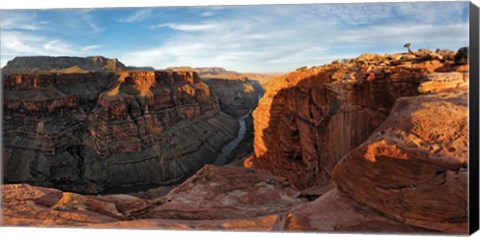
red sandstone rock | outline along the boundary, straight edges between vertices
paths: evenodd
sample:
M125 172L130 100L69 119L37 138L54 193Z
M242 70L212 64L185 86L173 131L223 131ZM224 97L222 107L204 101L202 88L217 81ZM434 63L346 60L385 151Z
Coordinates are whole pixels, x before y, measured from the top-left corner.
M102 200L95 197L88 196L84 196L79 194L71 193L63 193L63 197L51 208L55 210L73 211L71 210L84 211L89 211L101 214L112 217L118 219L123 219L123 215L118 211L115 204L108 202Z
M162 198L163 200L159 206L151 210L148 216L152 218L173 219L205 220L220 219L238 219L269 215L286 211L293 205L301 203L306 199L296 198L299 192L288 183L284 178L276 177L265 171L252 169L246 169L239 167L219 167L207 165L180 186L174 189Z
M207 166L167 195L149 201L125 195L86 196L24 185L6 185L2 187L7 196L2 201L3 225L87 226L91 227L193 229L325 231L409 232L438 231L465 234L467 226L467 107L468 75L461 73L464 69L456 67L441 54L436 55L423 51L417 55L384 56L379 63L373 55L360 62L331 65L298 71L270 82L266 94L255 113L255 157L246 160L244 164L264 168L289 179L298 187L307 189L300 192L285 179L257 169ZM133 150L128 132L135 126L128 117L137 118L130 113L128 108L135 110L151 103L151 94L166 106L178 97L187 102L195 93L199 102L210 97L203 85L192 86L197 79L193 74L181 74L161 80L153 79L151 72L122 73L120 77L105 77L102 82L108 89L97 89L104 95L99 101L94 122L105 116L105 121L117 121L121 126L112 126L104 136L129 141L124 144L107 146L114 150L125 151ZM56 96L61 96L51 85L49 77L35 76L14 76L7 79L7 87L18 91L44 88L56 101L52 111L75 105L68 99L57 100ZM101 180L104 169L112 169L112 177L119 180L135 179L137 173L158 171L129 163L145 157L132 158L125 155L117 155L114 161L128 158L124 169L110 168L120 164L107 162L105 166L92 165L92 169L86 171L88 177ZM72 170L51 171L48 165L56 159L66 162L75 158L64 155L53 158L26 152L21 156L39 159L15 160L7 164L13 167L19 163L35 167L43 175L53 174L59 181ZM180 141L187 143L175 148L189 154L198 147L189 143L189 138L200 131L202 126L193 126L187 121L180 121L168 131L184 130L184 135L165 142L176 144ZM12 111L23 109L31 111L41 110L45 99L40 96L24 104L18 102L18 98L28 98L29 93L10 93L7 108ZM54 154L58 150L47 146L56 137L45 136L35 142L35 146ZM34 121L30 126L36 134L47 134L52 125L41 121ZM37 178L38 172L7 169L9 177ZM145 117L145 125L141 122L141 134L156 134L164 129L154 130L156 124ZM196 109L181 108L184 117L190 119L198 116ZM157 94L152 87L169 84L179 86L175 91L161 86ZM174 159L174 177L181 177L175 172L186 169ZM206 120L218 128L224 126L220 119ZM319 196L315 201L308 202L302 197ZM93 85L87 79L75 74L85 84ZM4 152L9 156L22 150L8 150ZM19 144L29 144L21 139L13 141ZM26 120L15 115L11 119L21 121ZM77 98L90 98L87 93ZM143 220L127 220L139 217ZM95 124L101 129L103 123ZM332 180L336 188L331 189Z
M64 195L61 191L53 189L42 188L24 184L14 184L10 185L2 185L2 203L1 210L2 216L1 221L1 225L8 226L83 226L89 223L101 223L114 221L118 221L118 219L89 210L71 209L73 210L59 210L55 209L53 204L60 201Z
M212 163L224 145L234 138L239 126L237 121L220 112L216 96L211 93L211 88L192 72L140 71L104 72L72 73L6 74L3 82L4 114L4 143L3 147L4 177L7 182L29 182L44 186L60 188L64 190L88 193L94 193L113 187L151 183L166 184L178 182L193 174L206 163Z
M110 195L98 196L97 198L100 200L107 202L113 203L118 211L124 215L124 216L128 216L133 213L142 211L143 210L147 209L151 205L147 201L137 197L131 195L121 194L118 194L114 195Z
M333 179L341 191L359 202L379 211L396 220L407 224L446 232L461 233L467 233L467 216L468 212L467 179L468 173L466 169L468 160L467 118L468 114L467 99L467 90L457 90L444 91L433 94L398 99L389 117L364 143L344 157L337 165L333 172Z
M102 228L112 228L119 229L117 228L154 229L185 230L209 230L246 231L279 231L281 225L279 224L280 218L278 215L268 215L266 216L249 218L233 219L211 220L195 220L163 219L148 219L114 222L88 225L89 227Z
M397 98L453 88L462 89L468 85L468 76L459 72L454 72L453 61L445 60L442 55L423 50L420 56L412 55L387 55L383 57L366 54L360 57L363 61L355 63L334 64L297 71L275 79L267 84L266 93L259 102L257 109L253 112L255 131L254 141L255 157L246 161L246 165L269 170L276 175L287 177L295 186L302 189L329 183L331 171L342 157L363 142L386 118Z
M432 232L434 231L411 226L394 221L386 217L372 209L361 204L351 199L341 196L337 190L333 189L314 201L297 205L287 214L284 227L285 231L315 231L332 232L341 231L369 233L407 233Z

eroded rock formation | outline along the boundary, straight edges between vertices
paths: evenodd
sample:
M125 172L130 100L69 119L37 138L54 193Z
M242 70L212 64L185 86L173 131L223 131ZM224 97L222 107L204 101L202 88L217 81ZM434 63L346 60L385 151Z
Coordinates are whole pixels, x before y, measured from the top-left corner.
M166 71L194 71L208 84L212 87L219 99L220 107L221 111L230 115L236 118L239 118L246 114L257 106L259 98L262 96L264 91L262 83L268 80L273 76L269 74L251 73L240 73L232 71L229 71L219 67L203 68L179 67L175 67L171 68L167 68Z
M468 65L456 65L450 60L443 60L442 55L422 51L417 55L409 55L406 59L401 55L389 55L378 62L364 55L354 63L337 64L298 71L272 81L254 114L255 124L255 156L246 161L244 165L271 170L274 174L286 177L299 188L321 189L333 181L336 188L313 202L303 205L310 208L295 207L287 221L287 228L325 230L355 229L367 231L371 228L381 230L385 229L395 231L399 224L432 231L463 233L467 231L468 200L467 195L468 135L467 108L468 80ZM329 214L335 206L345 212L346 219L337 219ZM365 211L359 212L360 207Z
M468 111L466 90L452 90L432 94L398 99L388 119L361 145L352 151L338 163L333 172L333 178L339 189L359 202L378 210L390 217L399 221L414 225L446 232L464 232L467 228L468 200L467 187L468 173L467 169L468 157L467 119Z
M254 230L281 230L283 223L283 215L292 207L306 201L306 199L297 197L298 191L282 178L272 175L266 171L233 167L219 167L207 165L184 183L171 191L166 195L152 199L143 199L128 194L106 195L83 195L46 188L36 187L25 184L12 184L2 185L2 225L37 226L77 226L123 228L199 229Z
M223 166L206 166L178 187L167 187L136 194L94 196L82 195L26 185L3 185L2 211L4 215L2 225L88 226L92 227L239 230L378 232L400 233L423 232L467 233L468 126L467 117L468 65L457 65L444 54L422 51L414 54L398 54L382 56L366 54L347 62L300 70L279 78L269 83L266 94L255 113L255 155L246 160L243 167ZM106 159L117 153L123 161L129 152L144 144L159 131L170 131L181 123L201 120L205 116L218 109L210 99L198 99L200 110L180 110L186 119L174 124L161 126L158 131L147 125L138 136L143 142L128 141L125 146L116 146L115 139L123 140L121 130L129 131L132 121L136 124L152 124L146 115L133 119L139 108L157 109L149 96L151 91L156 96L155 86L132 86L141 81L148 84L147 72L137 74L127 73L107 74L114 78L106 81L97 99L91 102L91 115L82 117L87 127L81 143L95 154L107 154ZM9 111L19 110L40 111L41 103L24 104L11 102L8 107ZM88 132L107 121L114 121L122 127L93 135ZM45 167L47 163L42 156L27 167ZM68 107L72 100L64 99L51 109ZM101 177L102 172L94 169L84 177ZM185 76L186 85L195 84L195 76ZM98 151L93 144L100 143L109 149ZM33 128L43 132L49 123ZM39 175L38 169L34 172L19 174ZM11 86L17 81L10 78ZM12 99L21 95L13 94Z
M171 191L162 198L164 204L153 209L150 213L150 217L169 219L207 220L218 219L238 219L250 217L255 217L286 212L289 208L306 200L298 197L298 190L292 187L292 185L283 178L271 175L270 172L262 170L244 169L240 167L219 167L207 165L184 183Z
M298 187L303 188L328 183L334 166L343 156L363 142L387 117L395 102L398 98L455 87L464 86L468 83L465 74L455 70L462 67L448 60L440 60L437 54L423 52L422 56L403 54L380 56L362 56L350 62L333 64L301 70L289 74L272 80L267 86L266 92L253 114L254 118L255 134L254 138L255 158L250 160L255 167L271 170L274 174L286 177Z
M220 112L217 99L207 84L203 83L194 72L139 71L111 72L100 71L84 73L68 73L6 74L4 78L4 125L3 174L6 182L25 182L79 192L97 192L112 187L154 183L163 184L181 181L199 169L205 164L213 162L223 145L233 139L238 129L238 123L230 117Z

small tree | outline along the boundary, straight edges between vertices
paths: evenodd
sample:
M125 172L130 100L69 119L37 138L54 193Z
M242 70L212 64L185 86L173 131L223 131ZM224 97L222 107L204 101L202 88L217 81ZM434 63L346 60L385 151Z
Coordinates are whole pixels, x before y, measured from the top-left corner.
M303 66L301 67L296 69L296 71L302 71L307 69L309 67L305 66Z
M414 54L411 49L410 46L411 48L411 43L406 43L404 46L404 48L407 48L409 53Z
M457 64L467 64L468 62L468 47L461 47L457 52L454 57L454 62Z

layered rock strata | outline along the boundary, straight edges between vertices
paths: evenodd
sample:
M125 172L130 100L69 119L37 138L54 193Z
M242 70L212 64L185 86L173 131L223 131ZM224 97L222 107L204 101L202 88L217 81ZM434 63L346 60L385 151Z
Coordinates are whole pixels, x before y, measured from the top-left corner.
M466 233L468 226L468 197L467 193L468 161L468 106L468 65L457 65L433 53L421 52L425 55L391 56L386 56L382 62L360 60L355 63L338 64L298 71L272 82L254 115L255 121L255 156L246 161L245 165L271 170L275 174L286 177L298 187L321 190L333 181L334 189L311 203L305 204L308 208L295 207L288 218L286 228L297 229L331 230L350 229L363 230L374 229L395 231L399 224L414 227L414 229L455 233ZM348 216L347 221L329 215L331 206L336 206ZM358 212L359 207L366 211Z
M25 182L45 186L80 192L97 192L112 187L154 183L163 184L181 181L208 163L213 162L223 145L232 140L238 129L237 121L220 112L217 98L208 86L193 72L138 71L132 72L101 72L84 73L8 74L4 76L4 147L3 151L4 175L5 182Z
M2 185L3 225L87 226L91 227L232 230L319 231L411 233L428 232L467 233L468 223L467 179L468 175L468 126L467 117L468 65L457 65L440 54L423 51L415 54L400 54L383 56L364 55L350 62L300 70L271 82L255 116L255 155L245 161L245 165L253 168L205 166L177 188L168 187L133 195L87 196L27 185ZM109 96L125 91L110 84L98 101L113 103ZM139 105L148 104L148 100L139 99ZM272 106L264 115L266 104ZM100 120L102 112L93 120ZM311 158L317 153L317 161Z
M396 220L413 225L445 232L452 232L456 233L465 232L468 227L468 195L467 188L468 172L467 168L468 162L468 127L467 118L468 114L467 95L467 90L449 90L432 94L398 99L388 119L361 145L349 153L337 164L332 174L335 182L341 191L359 202L375 209Z
M257 106L259 98L264 94L262 83L269 80L272 76L270 74L250 73L240 73L232 71L228 71L223 68L216 67L206 68L175 67L165 69L168 71L194 71L207 83L212 87L219 99L220 107L221 111L230 115L236 118L239 118L246 114Z
M239 79L204 79L214 90L216 94L219 99L220 108L223 112L228 114L236 118L240 118L253 110L257 106L259 98L263 95L263 89L258 82L250 80L247 78L243 78Z
M286 177L296 186L303 189L315 185L329 184L332 169L343 156L363 142L387 117L395 102L398 98L432 92L447 88L464 86L468 83L463 66L457 65L437 54L422 51L421 56L401 54L383 56L366 54L345 63L339 63L299 70L273 80L267 84L266 92L253 114L255 130L254 141L255 157L247 161L256 167L271 170L274 174Z

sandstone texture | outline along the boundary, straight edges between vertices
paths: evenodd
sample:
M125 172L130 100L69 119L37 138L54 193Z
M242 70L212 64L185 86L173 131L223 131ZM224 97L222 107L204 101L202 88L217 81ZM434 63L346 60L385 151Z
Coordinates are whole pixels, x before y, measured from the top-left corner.
M340 195L337 189L333 189L314 201L297 205L286 215L285 222L283 229L287 231L309 231L332 232L351 232L374 233L404 233L433 232L430 230L411 226L397 222L386 217L372 209L353 200Z
M307 197L313 187L320 191L332 182L336 188L305 206L312 205L310 209L293 208L286 228L299 229L331 230L352 229L401 231L407 225L413 231L418 229L454 233L466 233L468 208L467 185L468 169L468 106L468 65L458 65L440 55L426 51L421 51L413 55L387 55L381 58L364 54L359 59L318 68L304 69L276 79L267 86L266 93L254 113L255 133L255 155L245 161L244 166L266 169L277 175L285 177L300 189L308 188L309 192L303 191ZM336 205L342 205L332 210L342 210L346 219L336 220L334 215L329 217L329 208ZM355 207L367 208L369 214L359 218ZM315 207L319 208L318 212L310 211Z
M246 169L239 167L219 167L207 165L184 183L171 191L161 199L163 204L155 208L150 212L150 216L157 218L170 219L190 219L194 220L229 219L233 219L262 216L286 211L292 206L306 200L298 197L298 190L294 188L284 178L273 176L268 171L250 169Z
M6 143L4 151L7 180L28 180L32 183L50 186L80 187L84 190L102 190L113 184L140 184L140 174L150 182L158 183L181 179L189 173L197 172L179 185L170 185L135 194L86 195L23 184L2 184L2 225L51 226L76 226L110 228L121 228L328 232L448 233L465 234L468 228L468 79L468 65L453 61L456 55L449 51L432 52L421 50L413 53L385 55L365 54L355 59L339 61L321 67L303 68L267 82L266 92L254 114L254 154L243 160L243 167L239 167L240 160L226 166L203 165L216 157L214 144L220 144L233 136L236 121L220 112L217 98L194 72L172 71L83 73L79 85L88 85L90 93L82 93L81 86L67 87L49 77L62 78L65 74L11 74L6 78L5 89ZM185 152L184 156L176 157L175 149ZM57 113L47 120L45 111ZM31 91L39 89L45 92L40 96ZM66 144L75 144L75 148L63 149ZM224 73L218 68L209 73ZM149 159L150 154L156 154L157 158ZM30 116L20 116L26 110ZM96 75L94 82L87 79ZM19 170L12 167L26 167Z
M339 189L348 194L356 200L369 206L399 221L414 225L446 232L464 232L467 228L468 200L467 187L468 173L467 168L468 160L467 115L468 117L467 91L456 90L440 92L433 94L398 99L389 117L364 143L349 153L338 163L333 172L333 178Z
M6 183L24 182L71 191L85 193L96 193L114 187L156 183L161 184L177 183L192 175L206 163L212 163L222 147L236 136L239 127L238 122L220 111L217 98L210 88L193 72L139 71L122 71L110 72L103 70L98 72L76 73L16 73L4 74L3 89L4 109L3 132L3 175ZM7 64L6 68L13 68Z
M306 202L306 199L298 197L299 191L292 186L283 178L272 175L266 171L236 167L219 167L207 165L181 185L161 197L150 199L140 198L131 194L101 195L83 195L47 188L37 187L26 184L10 184L2 185L2 215L1 224L9 226L77 226L110 228L185 229L236 230L283 230L284 216L291 207Z
M320 67L299 70L272 80L266 87L266 94L260 99L259 105L253 113L255 130L254 141L255 157L249 161L255 167L270 170L276 175L287 177L295 185L301 189L329 183L332 169L342 157L365 141L386 119L398 98L418 95L422 93L431 93L450 88L465 88L468 83L468 73L456 71L464 65L457 65L452 61L443 59L433 52L420 51L417 55L406 54L390 55L363 55L358 58L342 63L338 62Z

